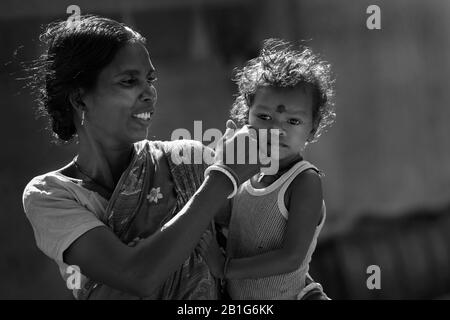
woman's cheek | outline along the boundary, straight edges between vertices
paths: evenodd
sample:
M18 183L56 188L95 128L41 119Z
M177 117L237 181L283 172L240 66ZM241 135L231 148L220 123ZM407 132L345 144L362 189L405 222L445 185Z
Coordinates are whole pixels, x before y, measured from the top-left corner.
M121 91L117 99L121 106L126 108L129 109L133 107L137 101L139 96L139 91L135 88L125 88L125 90L121 90Z

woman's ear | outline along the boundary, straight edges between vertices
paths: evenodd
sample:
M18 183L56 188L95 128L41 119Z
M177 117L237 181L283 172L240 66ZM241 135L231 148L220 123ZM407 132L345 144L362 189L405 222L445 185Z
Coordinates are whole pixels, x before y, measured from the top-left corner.
M83 91L80 87L79 89L73 90L69 95L69 100L73 108L79 112L85 111L86 110L86 106L82 98L84 90Z

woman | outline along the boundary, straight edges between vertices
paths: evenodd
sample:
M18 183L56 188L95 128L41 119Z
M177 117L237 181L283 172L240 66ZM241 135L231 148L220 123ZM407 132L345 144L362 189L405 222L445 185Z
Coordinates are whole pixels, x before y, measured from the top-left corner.
M204 151L202 145L193 141L153 142L146 140L157 97L155 86L155 71L145 47L145 40L139 33L113 20L94 16L84 16L76 26L63 22L51 24L40 38L49 48L37 63L34 83L39 94L40 109L49 116L54 134L63 142L78 138L78 152L74 160L62 168L31 179L24 191L23 203L26 214L33 227L38 247L58 264L63 277L67 277L67 265L77 265L83 275L81 288L74 290L74 296L80 299L92 298L213 299L217 298L216 284L196 246L217 212L233 190L229 179L236 177L242 182L259 170L257 165L224 165L221 170L231 172L234 176L213 170L203 179L205 164L174 164L174 158L180 150Z

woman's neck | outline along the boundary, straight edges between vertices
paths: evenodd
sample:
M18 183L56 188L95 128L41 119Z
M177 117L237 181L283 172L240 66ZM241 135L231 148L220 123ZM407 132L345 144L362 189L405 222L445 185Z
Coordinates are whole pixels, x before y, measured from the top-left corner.
M123 172L128 166L132 156L133 144L111 144L101 143L92 139L84 139L80 138L77 162L78 166L83 170L83 174L88 175L91 179L100 184L104 187L113 190L118 182Z

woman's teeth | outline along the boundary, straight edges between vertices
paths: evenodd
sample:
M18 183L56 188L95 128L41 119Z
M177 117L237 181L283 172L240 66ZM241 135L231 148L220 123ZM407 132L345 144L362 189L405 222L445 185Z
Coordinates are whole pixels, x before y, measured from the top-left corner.
M150 112L146 112L144 113L136 114L132 115L133 117L145 120L149 120L151 118L151 114Z

